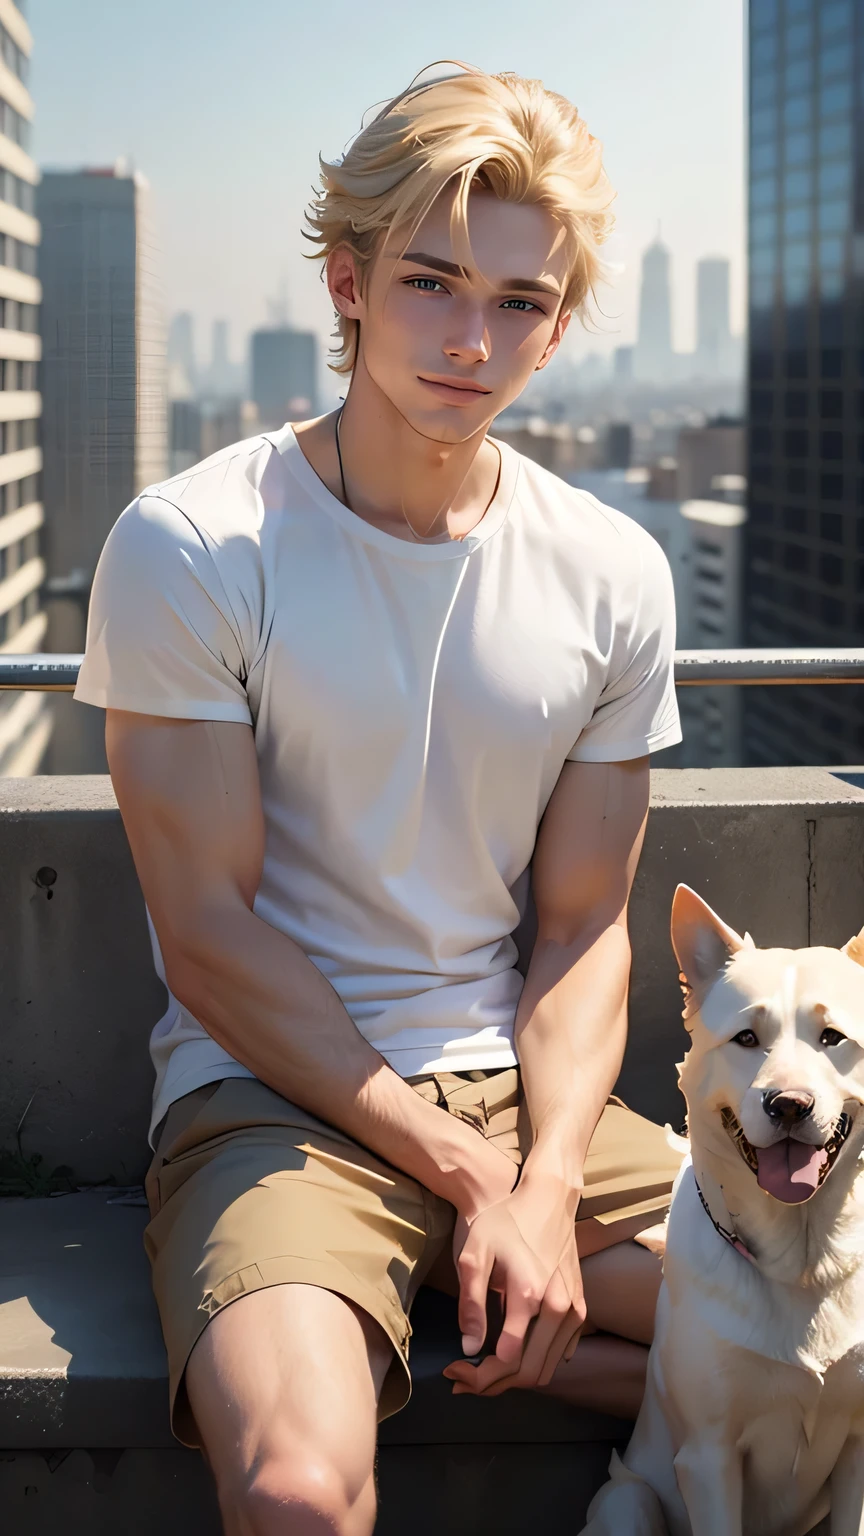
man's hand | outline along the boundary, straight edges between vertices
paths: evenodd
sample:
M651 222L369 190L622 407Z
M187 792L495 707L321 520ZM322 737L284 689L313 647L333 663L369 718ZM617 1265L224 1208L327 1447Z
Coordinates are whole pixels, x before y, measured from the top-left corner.
M468 1227L460 1217L454 1239L454 1254L460 1286L459 1317L465 1355L476 1355L482 1349L487 1329L487 1297L490 1289L501 1295L505 1318L495 1352L476 1366L466 1360L454 1361L443 1374L455 1383L453 1393L468 1392L492 1397L510 1388L547 1386L560 1361L573 1355L586 1316L575 1237L575 1214L579 1191L524 1182L508 1196L483 1210Z

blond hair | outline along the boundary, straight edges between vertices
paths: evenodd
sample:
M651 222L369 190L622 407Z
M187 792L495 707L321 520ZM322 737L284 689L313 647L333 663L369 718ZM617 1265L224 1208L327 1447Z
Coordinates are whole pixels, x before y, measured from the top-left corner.
M511 73L491 75L467 66L454 65L460 72L423 84L421 75L363 126L339 161L320 160L322 188L307 212L308 238L319 247L311 257L325 262L333 250L345 246L354 254L361 280L385 233L397 228L405 233L404 248L441 192L454 182L453 233L461 264L468 266L467 202L472 186L482 187L505 201L534 203L548 210L562 225L569 262L569 278L563 296L563 312L584 310L602 270L599 248L610 231L612 191L602 165L602 149L570 102L536 82ZM337 314L334 372L349 375L356 361L359 322Z

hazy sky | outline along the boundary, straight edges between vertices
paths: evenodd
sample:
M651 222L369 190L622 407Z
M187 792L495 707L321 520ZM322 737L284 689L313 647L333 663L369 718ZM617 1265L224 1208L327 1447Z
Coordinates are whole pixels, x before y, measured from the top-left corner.
M622 269L604 299L600 338L570 329L571 356L633 340L640 254L660 225L673 255L676 346L692 346L695 261L704 254L732 257L736 327L741 324L743 264L743 0L469 0L441 0L422 6L399 0L162 0L29 0L28 19L35 37L31 83L36 105L35 153L40 165L108 164L125 154L148 178L167 309L192 309L198 320L199 352L213 317L229 318L234 356L239 356L249 329L267 321L267 300L287 282L291 322L328 334L330 312L313 263L302 260L301 216L316 174L318 152L337 153L356 129L364 108L395 93L425 64L442 57L460 58L490 70L510 69L536 77L573 100L605 147L607 167L617 191L617 232L609 254Z

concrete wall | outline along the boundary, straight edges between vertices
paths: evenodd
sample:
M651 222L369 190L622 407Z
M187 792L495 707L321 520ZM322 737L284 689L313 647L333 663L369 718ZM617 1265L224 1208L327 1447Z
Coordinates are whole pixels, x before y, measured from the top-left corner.
M22 1152L41 1155L46 1168L68 1163L80 1181L140 1180L146 1161L145 1133L151 1084L147 1045L149 1030L163 1009L163 990L152 970L142 900L109 780L101 777L0 779L0 1149L14 1149L20 1120ZM634 893L631 921L634 954L630 1041L619 1090L634 1108L677 1125L683 1113L673 1071L685 1048L675 964L668 938L669 906L678 880L694 886L733 926L751 931L758 945L841 944L864 923L864 790L822 769L658 770L646 843ZM530 921L522 937L530 943Z

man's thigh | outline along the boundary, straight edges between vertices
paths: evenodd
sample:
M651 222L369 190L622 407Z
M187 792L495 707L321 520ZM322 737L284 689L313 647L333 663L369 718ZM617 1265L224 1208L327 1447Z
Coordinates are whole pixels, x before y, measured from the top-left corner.
M287 1490L330 1485L349 1509L373 1494L373 1480L378 1398L392 1359L392 1345L377 1323L359 1308L331 1292L302 1284L281 1284L245 1295L215 1315L194 1346L186 1370L186 1391L199 1436L226 1507L241 1505L257 1478L275 1479Z
M389 1340L389 1370L377 1404L380 1417L397 1410L409 1397L408 1350L410 1304L428 1264L452 1227L452 1209L332 1127L321 1124L254 1080L229 1078L212 1091L200 1090L172 1108L148 1180L152 1218L145 1237L168 1355L173 1427L185 1444L198 1445L200 1433L187 1397L186 1365L202 1337L215 1338L242 1325L228 1314L253 1320L273 1306L288 1318L299 1305L326 1307L328 1316L342 1316L349 1336L357 1337L357 1314L366 1313L373 1338ZM324 1351L317 1347L310 1352L306 1383L326 1367L311 1367ZM326 1298L315 1302L296 1300L304 1292Z

